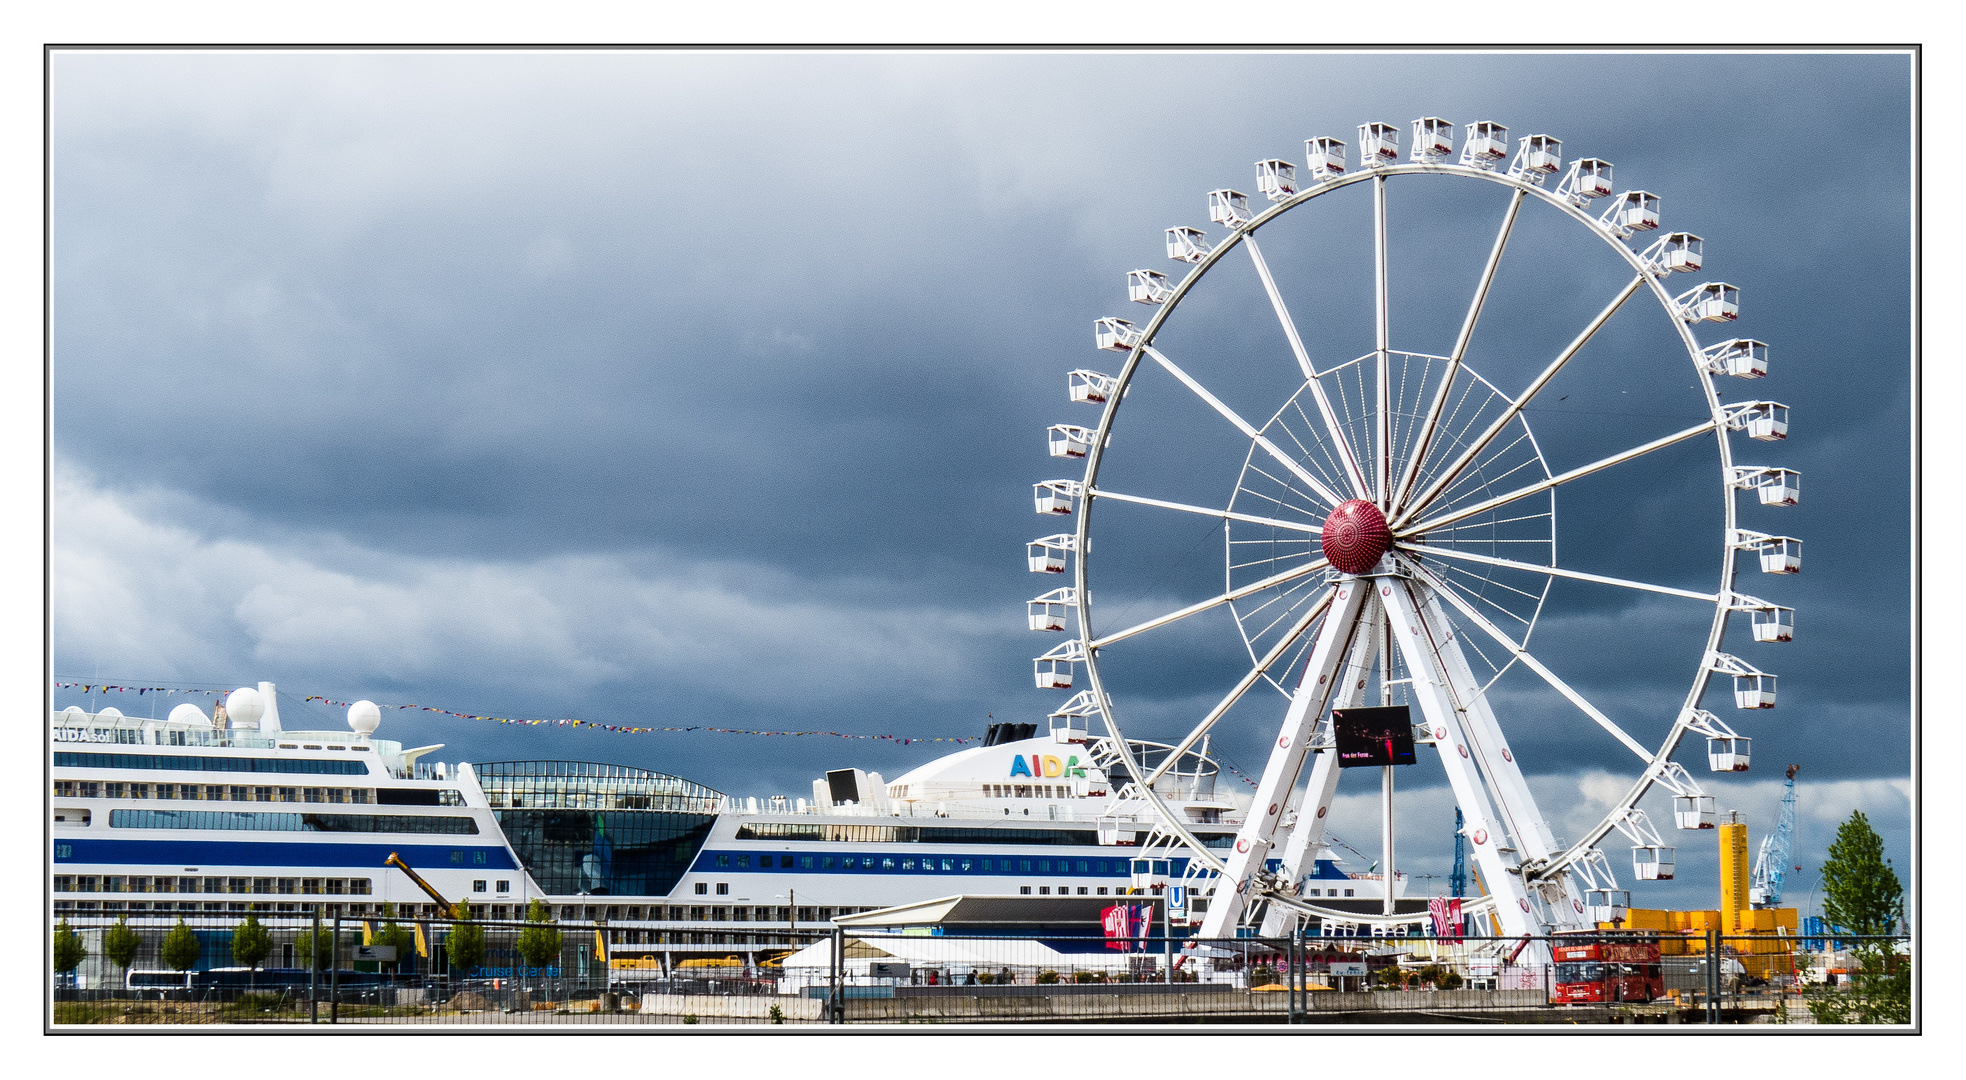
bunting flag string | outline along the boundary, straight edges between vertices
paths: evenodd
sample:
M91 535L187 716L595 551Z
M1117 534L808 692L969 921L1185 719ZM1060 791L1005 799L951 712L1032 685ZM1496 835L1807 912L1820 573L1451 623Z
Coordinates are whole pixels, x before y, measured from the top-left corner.
M982 736L927 737L886 734L862 734L817 730L783 731L730 728L704 725L676 726L644 726L620 725L571 718L549 719L512 718L466 713L415 704L394 704L378 708L427 712L465 719L511 725L596 729L625 734L704 732L758 736L827 736L848 739L889 741L908 746L916 742L965 744L982 741ZM53 685L58 689L75 689L85 692L147 693L222 696L231 691L149 686L145 687L56 681ZM316 695L304 695L303 700L341 708L347 708L351 703Z

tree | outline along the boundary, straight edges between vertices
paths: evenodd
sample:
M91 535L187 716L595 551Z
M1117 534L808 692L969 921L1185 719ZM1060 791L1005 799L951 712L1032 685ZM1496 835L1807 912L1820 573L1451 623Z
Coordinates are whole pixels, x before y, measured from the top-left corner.
M182 972L190 969L197 964L202 953L201 942L180 916L175 926L162 940L159 955L163 963L171 969Z
M64 917L58 925L55 931L53 943L53 967L56 974L68 974L73 972L87 955L87 949L80 936L74 932Z
M259 923L255 914L249 911L244 921L235 928L231 941L231 951L235 963L252 969L255 981L257 969L271 952L273 945L271 936Z
M1821 873L1825 896L1824 915L1827 922L1851 933L1861 935L1886 935L1903 915L1902 886L1889 860L1883 857L1883 842L1860 810L1840 826Z
M302 931L296 938L294 946L296 954L303 966L308 966L311 954L311 970L328 970L334 966L334 937L332 929L324 927L318 934L312 928Z
M530 924L517 937L515 947L530 968L543 968L552 965L559 957L563 948L564 934L551 926L550 910L542 901L535 899L529 905L525 920Z
M1822 869L1825 920L1842 931L1862 936L1891 934L1903 917L1903 888L1889 860L1883 857L1883 842L1860 810L1840 826ZM1903 1024L1910 1022L1910 958L1899 955L1889 941L1861 940L1852 949L1857 968L1847 992L1826 988L1809 994L1807 1004L1816 1021L1824 1023Z
M126 917L119 916L117 922L105 932L103 947L105 957L127 973L141 947L141 937L127 925Z
M459 977L465 977L471 970L480 966L485 956L485 936L483 928L470 921L468 902L460 900L455 906L453 914L454 922L447 937L446 950L451 965Z

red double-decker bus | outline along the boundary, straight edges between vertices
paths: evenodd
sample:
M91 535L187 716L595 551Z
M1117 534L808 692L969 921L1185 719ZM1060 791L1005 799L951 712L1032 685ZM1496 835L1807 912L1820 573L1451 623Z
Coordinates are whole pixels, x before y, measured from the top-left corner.
M1554 948L1555 971L1552 986L1552 1000L1557 1003L1648 1002L1665 996L1660 949L1656 935L1599 931L1588 931L1571 935L1573 942L1560 941Z

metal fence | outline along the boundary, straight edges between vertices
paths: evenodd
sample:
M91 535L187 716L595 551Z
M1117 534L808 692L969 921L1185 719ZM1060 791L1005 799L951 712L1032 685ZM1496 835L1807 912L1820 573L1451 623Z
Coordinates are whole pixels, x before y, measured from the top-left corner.
M101 919L70 922L87 955L73 972L54 976L53 1025L122 1024L549 1025L1029 1024L1176 1024L1811 1023L1811 998L1846 992L1856 964L1839 946L1903 956L1904 938L1805 942L1781 936L1657 935L1657 960L1636 964L1625 953L1568 965L1552 949L1579 944L1578 937L1122 939L1091 937L997 937L775 928L743 934L703 935L701 926L322 919L318 968L307 964L317 925L310 919L264 917L269 949L257 968L235 962L236 916L185 919L199 952L191 965L182 930L170 963L165 941L179 923L166 917L131 917L137 954L123 967L106 956L112 923ZM558 949L538 939L558 932Z

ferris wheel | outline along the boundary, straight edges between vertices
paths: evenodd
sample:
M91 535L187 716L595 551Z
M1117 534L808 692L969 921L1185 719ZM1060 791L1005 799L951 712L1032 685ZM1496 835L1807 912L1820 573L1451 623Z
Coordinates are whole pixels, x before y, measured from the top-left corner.
M1621 919L1631 900L1603 849L1623 838L1636 880L1671 879L1675 852L1639 803L1656 787L1669 793L1676 829L1713 829L1714 800L1674 754L1689 735L1705 738L1707 771L1745 771L1751 744L1714 710L1773 708L1777 677L1758 666L1757 643L1728 652L1730 628L1763 645L1792 640L1793 610L1740 590L1736 572L1798 573L1800 541L1743 526L1742 508L1797 504L1800 475L1780 466L1737 463L1733 438L1785 439L1789 410L1773 400L1723 401L1723 378L1767 375L1767 345L1738 336L1703 344L1695 328L1737 319L1740 293L1728 283L1671 284L1704 263L1703 239L1685 231L1660 233L1660 198L1640 189L1614 194L1611 163L1590 156L1565 163L1559 140L1539 133L1516 141L1496 122L1455 126L1435 116L1414 121L1404 161L1396 126L1360 124L1355 164L1338 138L1307 140L1305 169L1276 158L1255 163L1263 209L1232 188L1207 193L1216 239L1186 225L1166 230L1166 254L1187 272L1130 271L1127 299L1156 309L1143 326L1115 316L1096 320L1095 345L1125 356L1117 373L1070 371L1069 400L1101 409L1096 425L1055 424L1047 435L1051 456L1085 463L1081 477L1037 484L1037 513L1074 518L1076 528L1030 542L1028 568L1071 580L1028 603L1031 629L1068 635L1034 661L1038 687L1078 691L1053 717L1102 719L1125 771L1113 814L1139 813L1146 848L1185 849L1192 884L1210 899L1198 935L1228 936L1247 923L1276 934L1296 915L1391 925L1417 921L1393 905L1393 744L1428 748L1444 770L1486 898L1473 905L1512 938ZM1380 766L1387 865L1383 911L1374 915L1321 906L1297 888L1320 848L1347 753ZM1210 846L1162 793L1191 757L1236 731L1263 733L1269 756L1231 847ZM1546 769L1614 759L1615 793L1574 839L1558 836L1517 759L1518 747ZM1169 557L1150 586L1108 565L1154 548L1147 538L1196 528L1225 556L1204 576ZM1668 672L1639 690L1594 701L1564 677L1565 664L1609 654ZM1229 650L1240 673L1178 708L1143 704L1143 687ZM1512 322L1549 332L1542 352L1522 332L1485 348L1477 326L1500 303ZM1384 757L1345 749L1354 716L1386 723ZM1124 731L1176 727L1173 749L1149 756ZM1559 585L1566 599L1561 633L1536 637ZM1632 603L1681 628L1677 636L1633 626ZM1585 511L1558 543L1558 498ZM1510 272L1511 239L1537 253ZM1284 253L1275 273L1258 236ZM1168 421L1175 407L1201 418L1185 426Z

